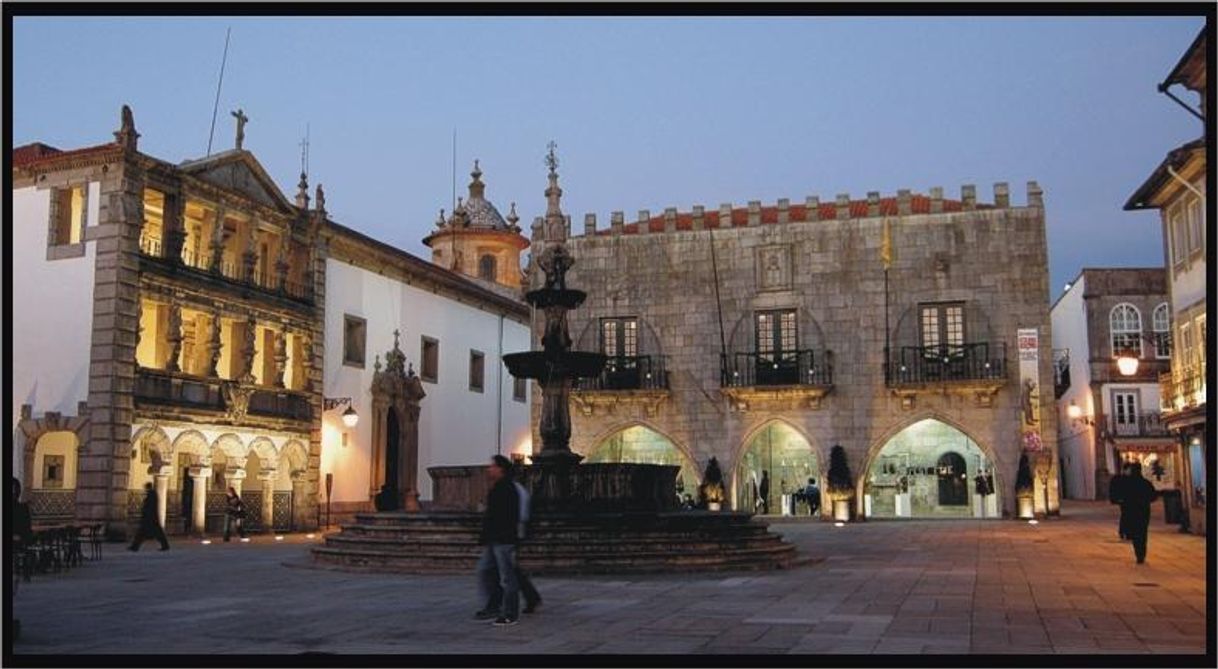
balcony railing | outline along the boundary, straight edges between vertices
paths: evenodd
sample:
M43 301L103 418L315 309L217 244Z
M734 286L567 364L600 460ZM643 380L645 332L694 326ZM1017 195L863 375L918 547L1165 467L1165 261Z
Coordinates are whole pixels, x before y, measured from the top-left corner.
M1161 414L1157 412L1149 412L1120 420L1114 415L1108 416L1108 431L1110 435L1117 437L1154 437L1167 436L1168 432L1161 419Z
M1206 403L1206 382L1203 369L1184 369L1181 378L1175 378L1171 372L1164 373L1160 377L1160 407L1162 412L1173 412L1201 406Z
M219 265L219 275L234 283L255 287L266 292L285 295L294 299L304 301L312 301L312 288L308 284L288 280L280 281L277 274L265 271L246 272L243 263L229 260L222 260ZM200 272L210 273L210 256L184 247L181 253L181 261L184 266ZM140 250L144 256L164 259L161 240L148 237L140 237Z
M775 352L739 352L721 355L721 387L780 386L832 386L832 353L827 350L798 350Z
M620 390L662 390L668 388L668 383L665 356L644 356L620 356L608 358L600 376L578 380L576 389L585 391Z
M908 384L963 381L1000 380L1007 378L1006 345L1002 343L979 342L956 345L922 346L903 346L893 352L885 370L886 381L889 386Z
M221 412L228 411L223 389L224 380L171 373L160 370L140 368L135 379L134 396L138 403L178 407L191 410ZM311 421L312 411L308 395L299 391L258 387L250 396L247 410L250 415L302 421Z

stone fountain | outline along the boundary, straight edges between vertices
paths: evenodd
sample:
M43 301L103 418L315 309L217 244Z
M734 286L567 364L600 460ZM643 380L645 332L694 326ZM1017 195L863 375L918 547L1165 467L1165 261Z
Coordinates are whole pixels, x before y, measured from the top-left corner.
M533 514L530 539L521 545L520 559L525 569L538 573L603 573L782 568L794 562L795 548L768 531L766 524L742 512L678 511L675 485L680 467L626 463L581 464L582 456L570 450L571 423L569 404L570 389L575 379L599 375L606 362L604 354L571 350L567 315L584 301L586 293L566 286L566 274L575 261L566 246L566 220L561 210L556 157L553 142L546 160L549 169L544 245L536 260L545 276L544 286L526 293L526 300L545 315L540 350L505 355L503 359L513 377L537 380L542 391L539 431L543 446L519 472L519 479L532 492ZM327 537L325 545L314 549L314 566L353 570L448 573L473 571L479 552L477 537L481 522L480 505L486 494L485 464L463 467L432 467L433 501L429 512L358 514L354 523Z

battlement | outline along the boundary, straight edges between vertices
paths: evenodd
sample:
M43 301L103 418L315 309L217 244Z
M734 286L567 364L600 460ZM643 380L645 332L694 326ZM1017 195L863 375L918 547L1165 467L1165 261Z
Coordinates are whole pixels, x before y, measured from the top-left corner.
M626 224L624 211L612 211L610 227L598 229L596 213L585 214L582 235L643 234L737 227L751 227L802 222L812 222L994 210L1012 208L1008 183L1000 182L993 185L993 202L978 203L975 184L962 185L959 199L944 199L942 187L931 187L926 194L916 194L908 189L900 189L895 196L883 197L878 191L869 192L865 199L852 199L849 194L838 194L831 200L822 201L818 196L808 196L802 204L785 198L778 200L776 204L767 206L758 201L751 201L741 208L729 203L720 204L718 208L709 210L701 204L693 205L690 211L681 212L675 207L666 207L662 215L653 216L649 210L639 210L636 221ZM1043 192L1036 181L1028 181L1025 208L1043 208ZM571 229L568 218L569 235L576 233Z

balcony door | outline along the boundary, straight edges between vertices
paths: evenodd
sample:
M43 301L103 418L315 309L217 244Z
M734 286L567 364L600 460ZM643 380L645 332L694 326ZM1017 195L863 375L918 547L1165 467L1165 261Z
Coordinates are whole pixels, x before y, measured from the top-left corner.
M640 372L638 346L638 319L633 317L620 317L601 319L601 351L608 358L605 369L605 388L610 389L628 389L640 387Z
M962 303L934 303L920 305L921 344L924 350L924 356L942 361L963 357L965 336L964 307Z
M1118 435L1136 435L1138 431L1138 394L1134 392L1115 392L1112 397L1113 401L1113 430Z
M756 377L758 385L787 385L799 383L798 366L796 313L794 309L760 311L755 313L756 369Z

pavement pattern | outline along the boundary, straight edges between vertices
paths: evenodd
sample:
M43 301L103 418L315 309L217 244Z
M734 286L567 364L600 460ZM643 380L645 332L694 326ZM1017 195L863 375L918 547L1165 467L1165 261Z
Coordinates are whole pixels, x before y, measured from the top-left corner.
M515 627L497 628L471 620L477 603L473 575L429 576L349 573L293 568L307 560L308 547L321 539L292 536L278 543L263 535L248 544L178 540L164 554L150 541L139 554L107 544L103 560L21 584L13 606L24 627L14 654L214 653L510 653L810 653L1120 653L1205 653L1205 539L1163 524L1161 507L1156 505L1146 565L1135 565L1131 546L1116 537L1116 508L1102 503L1067 502L1062 517L1033 526L1021 521L875 521L836 527L830 522L786 521L772 525L813 563L779 572L535 578L544 604Z

